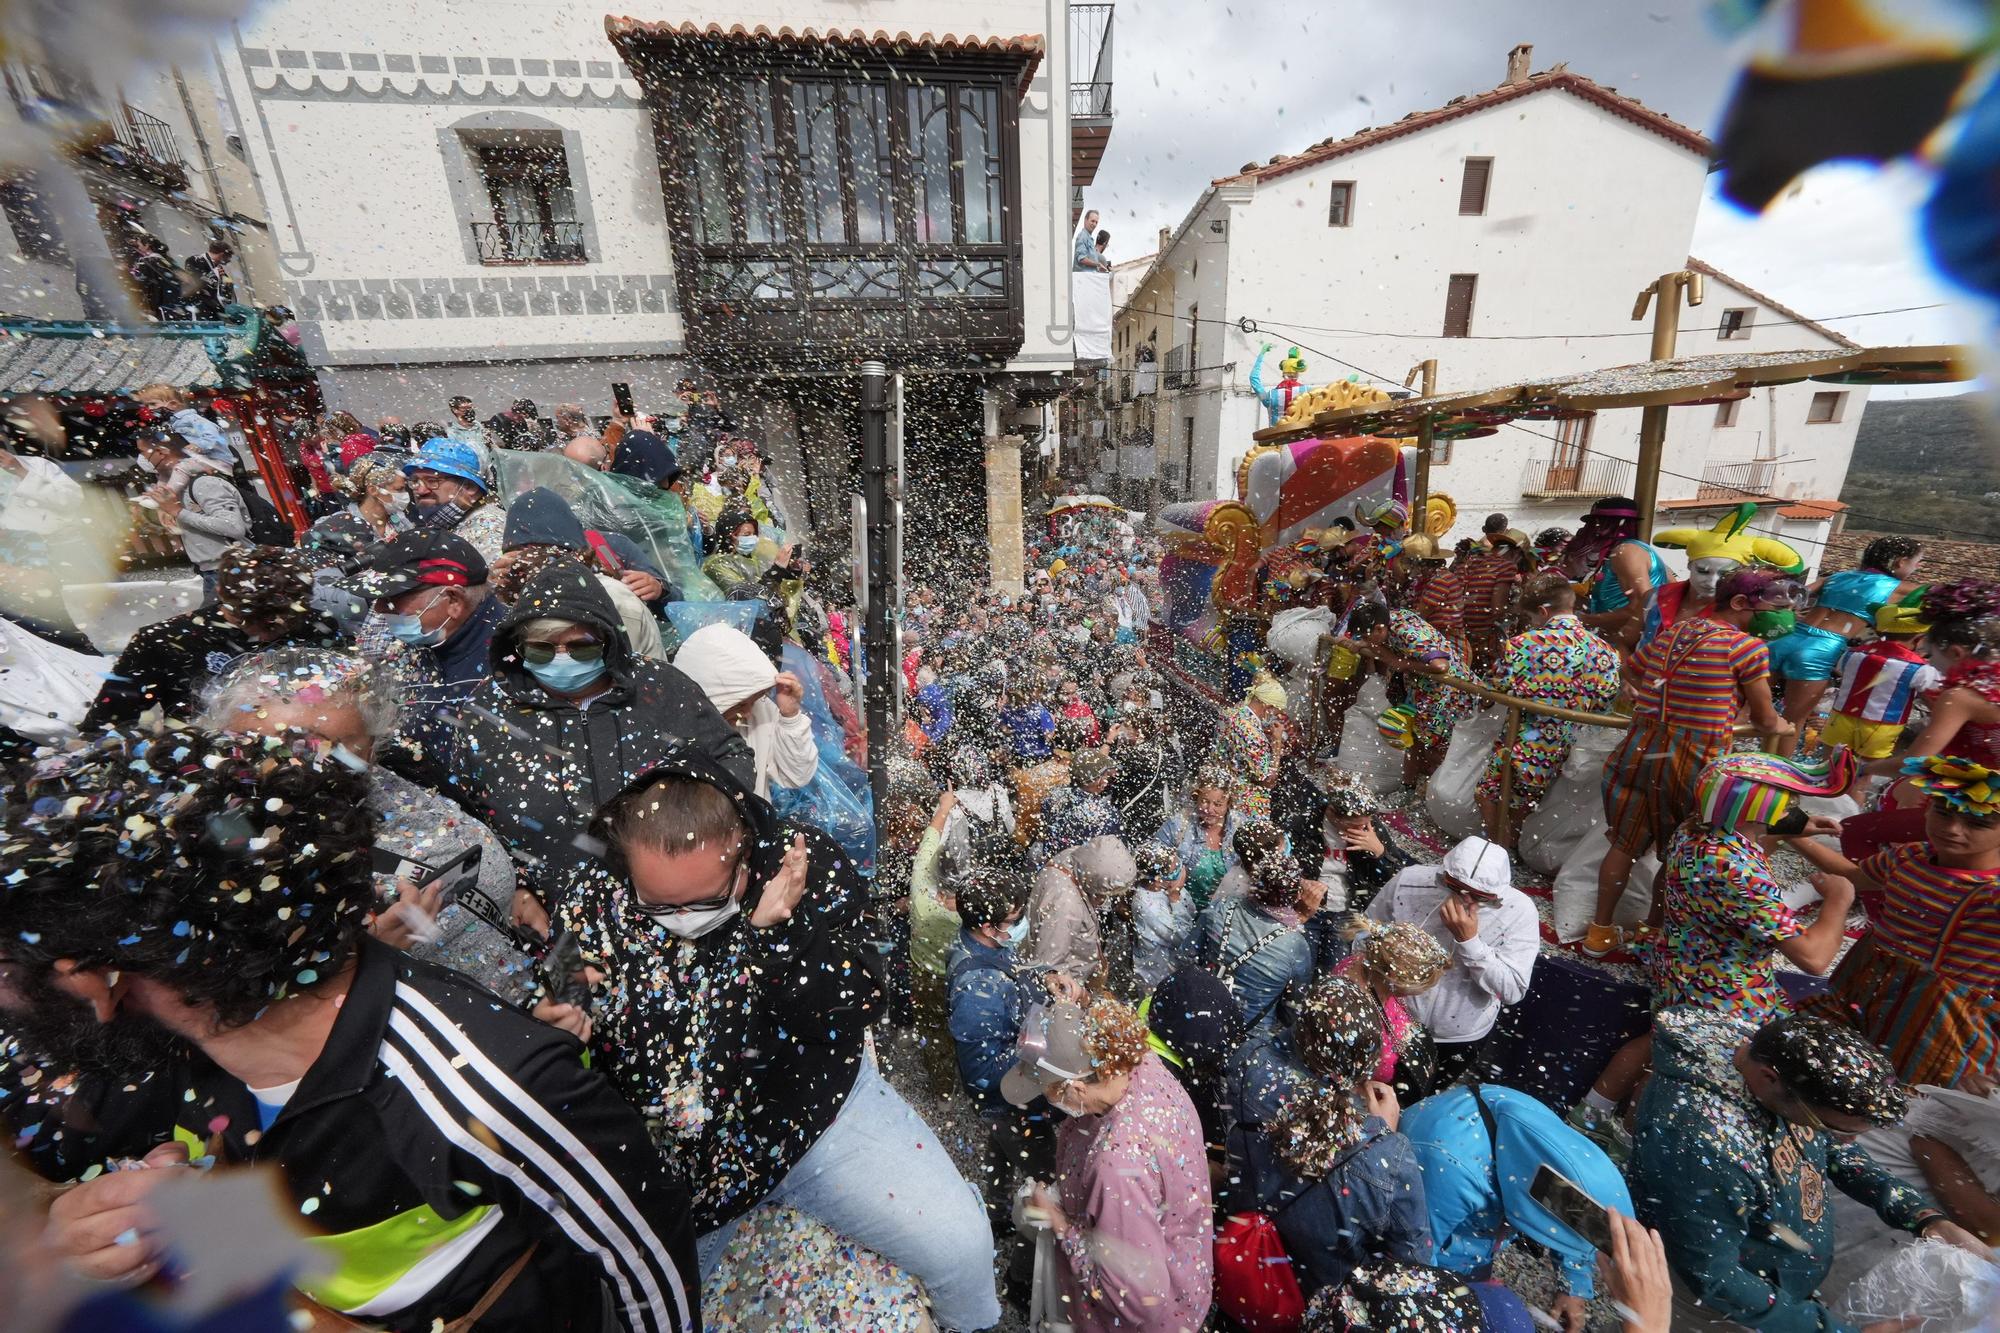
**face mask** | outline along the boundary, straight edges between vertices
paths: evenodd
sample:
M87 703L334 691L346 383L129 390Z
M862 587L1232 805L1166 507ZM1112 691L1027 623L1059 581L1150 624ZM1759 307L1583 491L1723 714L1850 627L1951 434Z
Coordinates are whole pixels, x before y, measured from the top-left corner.
M152 462L144 456L140 456L137 460L137 466L139 470L149 475L157 475L157 470Z
M410 647L434 647L443 642L444 630L442 626L426 631L422 624L422 618L443 594L439 593L418 612L411 614L394 614L384 617L384 626L387 633L401 643Z
M719 454L716 460L718 469L724 469L731 468L737 465L738 459L734 454Z
M1022 918L1002 932L1002 939L1007 948L1017 948L1026 940L1029 930L1029 924L1024 914Z
M735 548L738 554L747 556L755 553L759 538L751 534L751 536L739 536L735 538Z
M1752 618L1747 631L1754 636L1767 639L1781 636L1792 628L1796 621L1796 613L1788 609L1759 610Z
M542 685L558 693L573 694L597 681L607 671L607 664L603 659L587 662L580 662L564 654L559 654L546 664L524 663L527 670Z
M411 497L409 492L404 491L381 494L379 498L392 515L406 515L411 505Z
M448 529L455 528L468 512L455 502L443 502L435 505L415 507L415 524L422 528Z
M631 901L637 910L677 937L690 940L702 937L716 930L740 912L740 901L733 897L724 904L688 910L669 904L656 905L643 902L635 895Z

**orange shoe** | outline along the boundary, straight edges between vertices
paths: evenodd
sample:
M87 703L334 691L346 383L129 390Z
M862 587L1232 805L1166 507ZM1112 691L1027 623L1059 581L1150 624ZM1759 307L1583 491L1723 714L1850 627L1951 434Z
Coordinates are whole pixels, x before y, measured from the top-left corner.
M1585 955L1595 959L1602 959L1624 947L1625 935L1622 929L1614 925L1600 925L1594 922L1589 927L1581 947Z

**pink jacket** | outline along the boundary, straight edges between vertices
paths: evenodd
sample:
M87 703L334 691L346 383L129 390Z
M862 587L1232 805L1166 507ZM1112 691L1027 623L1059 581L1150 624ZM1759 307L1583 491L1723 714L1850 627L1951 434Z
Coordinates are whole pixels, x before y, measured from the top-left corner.
M1412 1021L1400 1000L1393 996L1380 999L1385 1019L1381 1056L1373 1076L1374 1080L1387 1083L1393 1081L1399 1052L1407 1042ZM1336 967L1335 975L1348 978L1367 989L1367 983L1360 973L1358 956L1351 956Z
M1057 1181L1060 1203L1071 1229L1059 1242L1061 1289L1076 1333L1198 1333L1211 1305L1213 1254L1210 1181L1199 1119L1183 1088L1155 1054L1149 1053L1135 1071L1126 1095L1106 1114L1065 1119L1057 1131Z

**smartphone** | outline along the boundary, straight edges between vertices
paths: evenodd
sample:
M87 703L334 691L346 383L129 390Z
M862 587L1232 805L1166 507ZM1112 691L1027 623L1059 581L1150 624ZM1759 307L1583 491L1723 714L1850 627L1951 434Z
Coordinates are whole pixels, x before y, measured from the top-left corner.
M635 415L634 402L629 382L614 382L611 387L617 412L623 416L630 417Z
M1530 1197L1542 1205L1561 1222L1602 1252L1609 1253L1612 1247L1611 1229L1607 1210L1578 1186L1546 1164L1541 1164L1530 1186Z
M373 852L373 869L377 875L406 881L420 888L436 883L443 885L440 907L455 903L511 935L511 903L495 903L479 888L478 877L483 849L480 843L473 843L461 852L441 862L429 863L377 846Z
M553 1002L587 1008L590 986L584 976L585 964L575 932L565 930L556 934L545 953L536 966L537 977L546 996Z

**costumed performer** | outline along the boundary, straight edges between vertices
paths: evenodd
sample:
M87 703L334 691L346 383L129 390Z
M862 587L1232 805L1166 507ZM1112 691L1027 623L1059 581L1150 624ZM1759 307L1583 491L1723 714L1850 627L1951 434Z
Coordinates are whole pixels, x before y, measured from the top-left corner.
M1277 366L1282 377L1276 384L1268 385L1263 380L1263 368L1267 355L1275 349L1273 344L1263 343L1249 371L1250 388L1265 408L1267 415L1267 427L1276 427L1289 412L1294 398L1304 387L1301 377L1307 368L1297 346L1290 347Z
M1795 577L1805 573L1805 563L1791 546L1774 539L1749 535L1746 528L1757 512L1755 503L1745 502L1708 529L1672 529L1655 533L1653 541L1657 547L1687 550L1689 577L1653 589L1645 602L1640 644L1648 642L1667 626L1701 614L1714 604L1716 590L1723 578L1743 567L1766 566Z
M1453 728L1477 709L1477 698L1444 684L1438 676L1466 677L1470 669L1458 644L1446 638L1415 612L1390 609L1369 601L1356 607L1349 617L1347 647L1376 663L1384 675L1400 674L1413 716L1410 723L1411 744L1404 763L1404 784L1415 787L1428 778L1442 760Z
M1218 732L1212 763L1232 780L1232 808L1241 819L1270 819L1271 788L1277 779L1288 742L1283 718L1287 700L1283 687L1267 673L1259 673L1243 700L1225 716Z
M1640 514L1635 501L1625 497L1607 497L1596 502L1583 519L1581 528L1565 545L1561 559L1563 570L1573 581L1588 585L1587 600L1579 619L1628 651L1634 645L1648 591L1668 583L1671 574L1659 551L1638 537Z
M1885 605L1899 601L1918 586L1913 582L1922 562L1922 544L1913 537L1899 535L1876 538L1864 550L1860 567L1830 575L1810 590L1816 597L1813 606L1802 613L1791 632L1770 642L1772 670L1785 680L1784 713L1796 728L1803 727L1814 715L1840 660L1853 641L1873 629L1876 613ZM1789 753L1792 742L1781 742L1781 753Z

